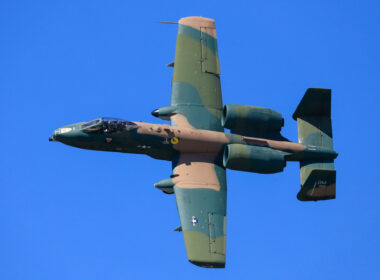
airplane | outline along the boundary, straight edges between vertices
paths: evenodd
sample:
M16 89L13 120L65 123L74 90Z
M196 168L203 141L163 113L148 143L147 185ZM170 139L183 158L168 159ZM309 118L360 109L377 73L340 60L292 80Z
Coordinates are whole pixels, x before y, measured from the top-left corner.
M215 24L213 19L201 17L183 17L178 22L178 30L174 62L168 64L174 68L171 95L171 105L153 110L152 115L163 120L170 121L170 125L128 121L121 119L101 117L87 122L81 122L65 126L55 130L49 140L84 149L149 155L153 159L172 161L172 173L169 178L160 181L153 186L165 193L175 195L181 226L174 230L182 231L189 261L198 266L209 268L224 268L226 253L226 169L266 174L282 172L288 161L300 161L301 188L296 197L301 201L312 201L336 199L336 171L334 167L334 160L338 155L333 149L333 142L331 120L331 89L308 88L293 115L298 127L298 143L292 142L281 135L281 129L284 125L284 120L281 114L271 109L246 105L230 104L223 106L221 93L220 72ZM223 131L229 129L230 133Z

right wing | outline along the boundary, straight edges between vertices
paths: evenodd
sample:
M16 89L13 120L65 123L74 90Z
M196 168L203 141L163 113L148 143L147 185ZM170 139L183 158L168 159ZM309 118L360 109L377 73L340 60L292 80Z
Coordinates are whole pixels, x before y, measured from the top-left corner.
M225 268L226 240L226 174L225 169L218 164L218 156L211 154L193 154L181 153L177 159L173 161L173 176L174 190L184 238L188 258L190 262L198 266L214 268Z
M220 80L220 71L218 55L215 22L211 19L200 17L187 17L179 20L172 86L171 101L171 105L176 108L175 113L171 118L172 125L177 126L218 131L224 131L221 125L222 103Z
M226 240L226 172L222 166L220 154L195 154L179 152L173 160L173 176L174 190L188 257L189 261L196 265L204 267L225 267ZM214 20L201 17L187 17L179 20L177 41L172 86L171 107L176 108L170 118L172 126L219 131L225 131L221 125L222 101L219 73L220 75L215 25Z

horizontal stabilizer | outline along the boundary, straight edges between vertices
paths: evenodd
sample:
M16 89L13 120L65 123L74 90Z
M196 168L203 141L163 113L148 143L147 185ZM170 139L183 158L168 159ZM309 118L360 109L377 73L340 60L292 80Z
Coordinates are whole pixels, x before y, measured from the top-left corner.
M335 199L336 195L336 170L315 169L304 167L301 170L301 189L297 195L297 198L301 201L315 201L320 200Z

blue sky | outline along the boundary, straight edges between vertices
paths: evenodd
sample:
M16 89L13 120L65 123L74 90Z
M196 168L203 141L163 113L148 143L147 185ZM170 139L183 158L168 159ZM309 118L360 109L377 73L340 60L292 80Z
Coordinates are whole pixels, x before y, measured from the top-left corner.
M379 165L379 69L379 25L380 1L102 1L1 1L0 6L0 112L2 131L0 141L0 280L45 279L291 279L375 279L380 272ZM177 26L157 23L161 21L175 21L190 14L210 17L216 20L224 102L269 107L282 113L285 119L284 135L293 141L297 140L297 125L290 117L308 87L331 88L334 147L339 154L336 161L337 177L337 200L303 203L296 199L300 181L298 163L289 163L283 174L265 175L228 171L228 204L227 267L223 270L207 270L192 265L187 261L182 234L172 231L179 223L174 196L164 195L153 187L154 183L169 176L172 165L142 156L81 150L47 141L53 130L61 126L102 116L113 116L130 120L163 123L149 114L154 108L169 105L172 69L164 66L174 59Z

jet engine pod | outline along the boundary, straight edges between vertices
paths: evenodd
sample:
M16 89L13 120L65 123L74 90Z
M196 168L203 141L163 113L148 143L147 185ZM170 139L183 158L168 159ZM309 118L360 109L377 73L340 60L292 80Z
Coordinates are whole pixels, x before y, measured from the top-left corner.
M282 172L286 164L283 153L282 152L265 147L252 146L240 144L230 144L226 145L223 156L223 163L224 167L229 169L243 171L266 174Z
M258 107L243 105L232 104L228 104L224 106L221 122L224 128L230 129L232 133L235 133L245 135L266 135L280 132L282 127L284 124L284 120L281 114L271 109L267 108Z

